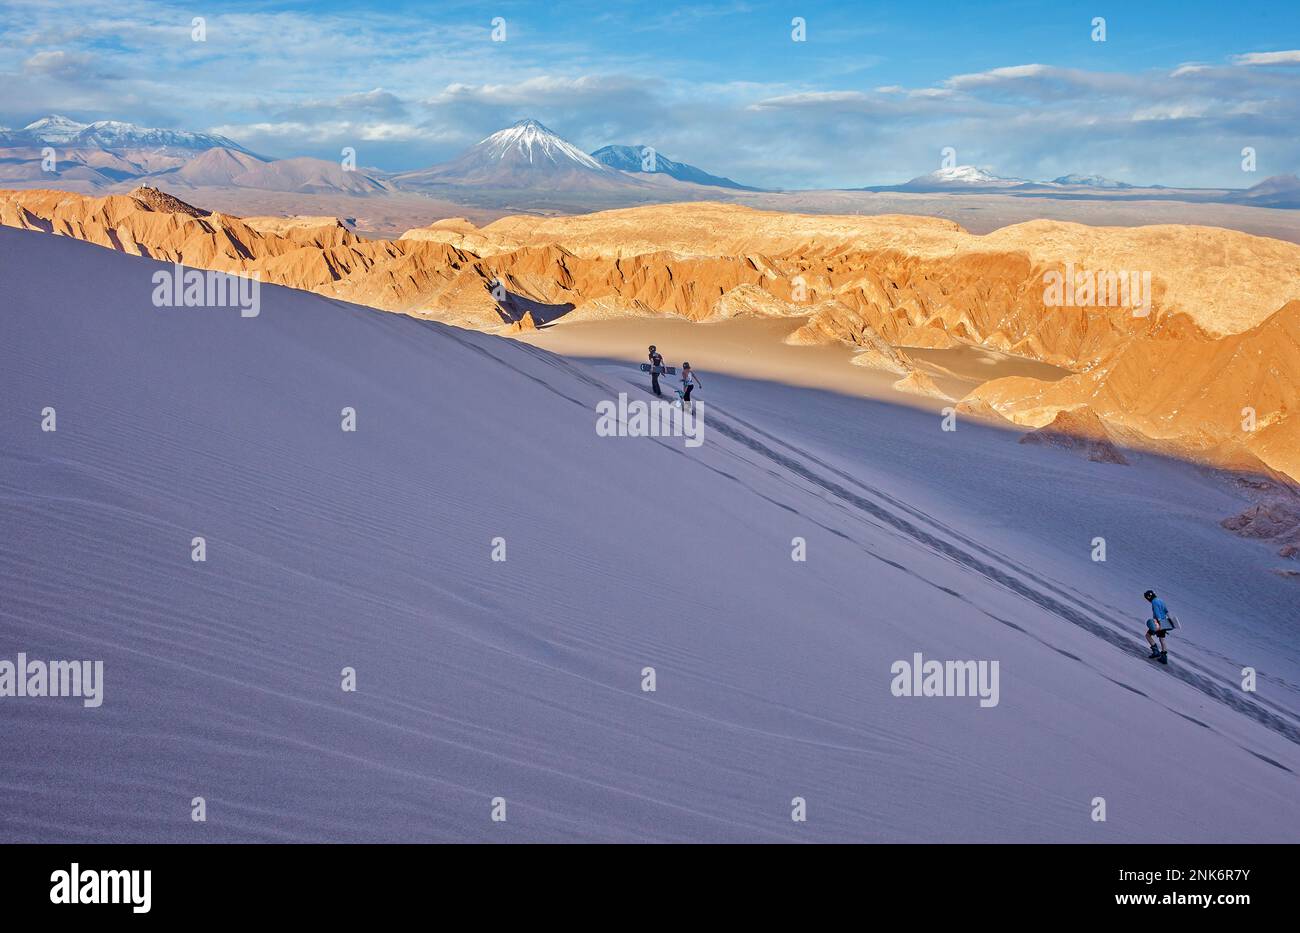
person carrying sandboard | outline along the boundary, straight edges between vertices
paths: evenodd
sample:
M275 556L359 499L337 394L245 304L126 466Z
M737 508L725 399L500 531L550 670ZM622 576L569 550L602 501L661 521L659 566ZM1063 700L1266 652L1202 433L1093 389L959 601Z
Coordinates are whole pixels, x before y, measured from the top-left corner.
M1143 595L1151 605L1151 618L1147 620L1147 631L1145 636L1150 649L1149 659L1156 660L1164 664L1169 663L1165 642L1167 635L1178 626L1176 619L1170 614L1166 605L1152 590L1147 590ZM1159 648L1155 647L1157 638L1159 642Z

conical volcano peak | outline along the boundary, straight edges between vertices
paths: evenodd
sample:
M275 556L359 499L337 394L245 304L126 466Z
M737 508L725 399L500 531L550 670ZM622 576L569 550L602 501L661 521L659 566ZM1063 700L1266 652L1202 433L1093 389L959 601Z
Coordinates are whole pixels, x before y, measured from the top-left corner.
M479 162L498 163L520 163L569 171L577 169L604 174L609 170L579 148L552 131L535 119L525 119L488 136L471 149L466 155Z

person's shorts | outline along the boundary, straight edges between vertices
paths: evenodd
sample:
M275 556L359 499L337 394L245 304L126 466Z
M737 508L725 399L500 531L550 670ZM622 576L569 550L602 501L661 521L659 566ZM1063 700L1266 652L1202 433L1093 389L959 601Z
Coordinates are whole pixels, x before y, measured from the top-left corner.
M1162 630L1158 624L1153 618L1146 621L1148 630L1152 634L1157 634L1163 637L1168 635L1172 630L1167 626Z

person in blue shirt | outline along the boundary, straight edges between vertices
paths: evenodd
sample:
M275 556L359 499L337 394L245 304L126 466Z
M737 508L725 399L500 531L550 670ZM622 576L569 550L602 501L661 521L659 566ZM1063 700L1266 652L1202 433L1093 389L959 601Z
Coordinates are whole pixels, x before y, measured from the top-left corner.
M1153 591L1149 590L1144 593L1144 597L1150 602L1151 606L1152 617L1147 620L1147 628L1146 639L1151 649L1150 658L1163 660L1168 656L1165 647L1165 637L1169 629L1169 614L1166 604ZM1155 647L1157 637L1159 641L1159 648Z

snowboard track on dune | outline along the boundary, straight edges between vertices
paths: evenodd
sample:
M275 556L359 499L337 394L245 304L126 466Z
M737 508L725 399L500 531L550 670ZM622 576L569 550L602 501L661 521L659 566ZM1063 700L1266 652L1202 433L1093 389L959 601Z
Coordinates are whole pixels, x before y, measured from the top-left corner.
M1128 654L1133 654L1134 636L1127 635L1125 624L1093 609L1093 613L1110 624L1103 624L1060 586L1018 567L1013 572L1011 561L925 514L729 412L722 412L727 420L718 418L719 407L710 403L709 427L864 516L898 531L922 546L1028 600L1055 617L1076 626ZM1181 661L1165 671L1212 699L1246 716L1300 746L1300 726L1286 716L1241 696L1205 672ZM613 393L613 387L566 360L524 343L515 344L535 357L604 392ZM867 554L931 585L938 586L901 564L878 556L860 542L853 542ZM508 368L511 364L451 330L451 337ZM1273 759L1243 746L1244 750L1286 772L1293 770ZM540 385L585 409L586 404L535 378ZM981 613L1012 628L1024 629L981 609ZM1030 632L1024 632L1069 658L1073 657ZM1117 684L1144 697L1150 695L1118 680ZM965 603L963 595L945 587L937 587ZM944 533L944 538L921 527L920 521ZM826 528L845 540L853 540L842 532ZM883 506L883 501L916 521ZM663 443L664 448L682 454L679 449ZM1170 706L1165 707L1178 715L1186 715ZM790 506L774 503L797 513ZM639 383L628 383L644 391Z
M729 413L728 418L744 426L752 435L714 417L710 422L710 428L780 464L791 472L857 509L864 511L930 549L979 574L1030 601L1055 616L1077 626L1128 653L1133 652L1133 639L1122 634L1122 625L1111 618L1113 627L1101 624L1076 605L1064 601L1070 599L1052 583L1020 570L1031 583L922 528L918 525L826 477L757 439L758 435L801 456L822 469L928 522L933 520L867 486L855 478L805 452L800 451ZM1246 699L1217 682L1205 673L1181 664L1169 669L1169 673L1210 697L1246 715L1296 744L1300 744L1300 727L1274 712ZM949 529L944 530L976 548L983 549ZM1291 771L1276 761L1252 752L1277 767Z

